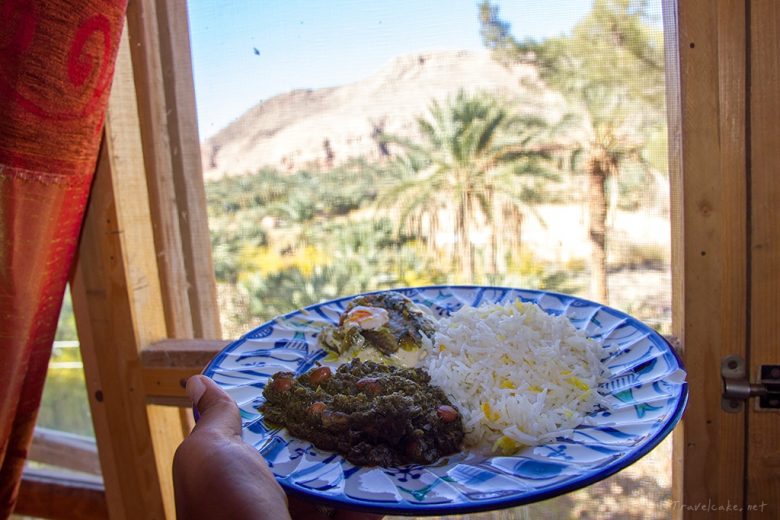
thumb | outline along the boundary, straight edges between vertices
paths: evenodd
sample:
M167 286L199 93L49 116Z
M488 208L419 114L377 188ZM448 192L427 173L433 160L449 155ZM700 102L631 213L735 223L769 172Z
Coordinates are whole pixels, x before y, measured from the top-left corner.
M187 380L186 391L197 410L199 418L193 432L204 430L228 436L241 436L241 421L238 407L231 397L212 380L204 375L194 375Z

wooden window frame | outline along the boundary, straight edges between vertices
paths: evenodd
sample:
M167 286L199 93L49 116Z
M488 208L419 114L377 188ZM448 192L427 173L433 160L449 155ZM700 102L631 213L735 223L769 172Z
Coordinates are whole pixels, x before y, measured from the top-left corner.
M730 476L744 474L744 419L739 415L724 414L720 409L720 359L729 354L745 355L747 292L747 269L745 257L747 235L745 82L746 66L745 20L746 0L709 2L679 2L675 9L666 9L667 49L674 54L667 62L667 83L679 87L668 96L671 189L673 333L681 339L683 360L688 368L689 402L682 424L673 432L673 503L677 517L693 517L686 507L698 504L744 504L743 481L739 478L726 478L718 468L729 468ZM715 511L714 516L729 516Z
M192 425L182 384L224 346L220 332L200 160L186 3L175 0L134 0L128 7L128 24L118 58L100 158L72 284L73 297L105 489L69 482L41 482L40 474L25 477L18 511L32 511L31 502L59 491L77 489L79 507L91 500L93 518L174 517L170 476L172 452ZM780 114L775 87L780 81L778 45L759 51L768 40L780 41L778 7L769 2L746 0L691 1L663 0L666 47L671 191L673 334L689 370L690 403L681 425L674 432L672 513L675 518L697 518L696 504L744 506L773 498L775 517L780 499L780 453L759 436L774 428L769 418L749 408L745 414L724 414L720 408L719 360L730 353L747 357L751 367L772 361L776 337L769 308L778 302L777 233L771 196L780 195L780 175L772 175L772 158L780 143L765 113ZM710 516L734 518L733 511L709 510ZM752 518L760 514L743 511L739 517ZM62 507L76 507L64 499Z

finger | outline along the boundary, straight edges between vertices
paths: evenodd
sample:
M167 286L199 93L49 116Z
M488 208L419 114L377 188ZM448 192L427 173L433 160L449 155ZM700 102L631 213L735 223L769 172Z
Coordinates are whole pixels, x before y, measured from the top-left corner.
M213 433L221 433L225 435L234 435L241 436L241 420L237 405L230 396L219 387L214 381L203 375L197 375L189 378L186 385L187 392L197 409L200 417L193 431L208 430Z

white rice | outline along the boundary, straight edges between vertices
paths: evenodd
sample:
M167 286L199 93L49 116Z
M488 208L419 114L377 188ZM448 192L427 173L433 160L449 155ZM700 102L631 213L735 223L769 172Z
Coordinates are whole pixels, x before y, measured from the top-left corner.
M461 412L466 432L466 444L476 449L509 454L524 446L535 445L565 434L575 427L588 421L587 415L602 398L598 391L598 385L605 381L607 373L600 360L605 354L600 344L588 338L574 327L567 318L548 315L536 305L518 302L486 305L475 308L466 306L439 322L433 342L425 345L426 354L420 364L431 374L432 383L442 388Z

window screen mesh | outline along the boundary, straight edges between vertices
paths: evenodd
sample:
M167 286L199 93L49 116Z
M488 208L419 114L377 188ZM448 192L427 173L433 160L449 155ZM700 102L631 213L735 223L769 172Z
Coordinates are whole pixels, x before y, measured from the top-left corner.
M375 289L443 283L477 283L555 290L598 300L636 316L666 334L670 331L671 309L670 240L661 2L633 0L485 2L231 1L189 1L191 39L210 228L223 329L226 337L236 337L273 316L324 300ZM671 510L671 452L668 440L638 463L611 478L583 490L522 509L473 516L491 518L667 518Z

